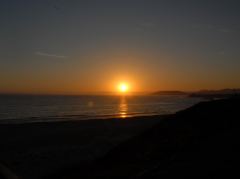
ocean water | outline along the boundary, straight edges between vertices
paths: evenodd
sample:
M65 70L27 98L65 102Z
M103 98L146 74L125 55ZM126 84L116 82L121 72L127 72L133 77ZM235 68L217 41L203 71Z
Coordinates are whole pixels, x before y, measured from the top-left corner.
M40 96L8 95L0 95L0 123L21 123L30 122L53 121L80 120L85 120L107 118L124 118L136 116L161 115L166 114L170 114L189 107L199 102L201 100L197 98L191 98L184 96L155 96L151 95L147 96Z

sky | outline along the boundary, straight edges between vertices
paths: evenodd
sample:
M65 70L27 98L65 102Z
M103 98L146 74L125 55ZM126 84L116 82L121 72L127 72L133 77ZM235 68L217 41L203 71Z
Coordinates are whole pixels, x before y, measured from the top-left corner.
M45 0L38 1L27 0L0 0L0 93L63 94L76 94L91 93L114 92L118 83L125 82L129 84L131 91L138 92L150 92L160 90L185 90L189 91L204 89L240 88L240 1L234 0L141 0Z

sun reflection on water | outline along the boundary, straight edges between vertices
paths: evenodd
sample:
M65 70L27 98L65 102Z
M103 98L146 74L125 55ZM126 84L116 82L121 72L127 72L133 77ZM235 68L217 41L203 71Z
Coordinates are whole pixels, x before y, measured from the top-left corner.
M120 118L126 118L127 117L128 107L126 98L123 96L122 96L120 100L119 107L119 114Z

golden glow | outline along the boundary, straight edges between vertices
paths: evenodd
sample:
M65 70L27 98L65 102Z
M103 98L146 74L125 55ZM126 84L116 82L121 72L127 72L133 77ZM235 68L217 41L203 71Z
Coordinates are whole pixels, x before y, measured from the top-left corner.
M118 87L119 91L122 93L126 93L129 89L129 88L128 84L124 83L120 83Z
M119 116L120 118L124 118L128 117L128 107L127 102L125 98L126 97L122 97L120 100L119 109Z

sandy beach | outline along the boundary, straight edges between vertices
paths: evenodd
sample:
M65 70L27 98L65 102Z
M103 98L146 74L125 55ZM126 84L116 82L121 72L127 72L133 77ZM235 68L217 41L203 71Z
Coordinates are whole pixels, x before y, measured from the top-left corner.
M83 166L104 155L111 149L120 143L138 134L154 125L164 118L164 116L154 116L150 117L139 117L124 119L92 120L61 122L56 122L16 124L0 124L0 139L1 143L0 154L0 159L1 163L8 167L11 171L22 178L27 179L40 178L55 172L63 168L67 168L77 164Z

